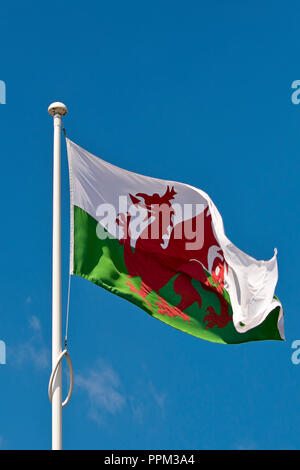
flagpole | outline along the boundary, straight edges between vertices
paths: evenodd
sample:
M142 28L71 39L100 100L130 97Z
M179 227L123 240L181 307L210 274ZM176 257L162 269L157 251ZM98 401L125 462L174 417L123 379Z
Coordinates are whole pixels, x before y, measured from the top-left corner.
M58 358L62 351L62 326L61 303L61 136L62 116L67 113L67 107L62 103L57 102L51 104L48 109L48 113L53 116L54 131L53 150L53 235L52 268L52 370L55 368ZM60 362L53 382L52 393L52 450L62 450L62 368Z

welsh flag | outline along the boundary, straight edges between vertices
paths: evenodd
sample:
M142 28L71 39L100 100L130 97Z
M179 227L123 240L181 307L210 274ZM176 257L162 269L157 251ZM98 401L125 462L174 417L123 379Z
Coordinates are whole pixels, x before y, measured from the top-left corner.
M278 277L276 251L269 261L259 261L249 256L236 247L225 235L222 218L209 196L201 190L186 184L143 176L117 167L93 155L67 139L71 202L71 237L70 272L130 301L153 317L177 329L208 341L231 344L259 340L284 340L282 306L274 294Z

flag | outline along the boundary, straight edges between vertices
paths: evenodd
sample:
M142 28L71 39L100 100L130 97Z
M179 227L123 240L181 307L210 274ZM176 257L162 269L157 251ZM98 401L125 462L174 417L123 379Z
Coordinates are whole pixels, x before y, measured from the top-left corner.
M257 340L284 340L282 305L274 294L278 278L276 249L273 257L267 261L258 261L240 250L226 237L221 216L213 202L205 192L187 184L144 176L115 166L93 155L67 139L70 182L71 216L70 272L130 301L153 317L177 329L206 340L221 343L239 343Z

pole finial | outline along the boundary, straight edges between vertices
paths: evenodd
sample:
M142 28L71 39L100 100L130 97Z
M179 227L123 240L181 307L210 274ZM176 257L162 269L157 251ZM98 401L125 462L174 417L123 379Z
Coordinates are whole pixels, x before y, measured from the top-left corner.
M53 102L48 108L48 113L53 116L57 114L61 115L59 116L65 116L63 115L67 114L67 108L65 104L60 102Z

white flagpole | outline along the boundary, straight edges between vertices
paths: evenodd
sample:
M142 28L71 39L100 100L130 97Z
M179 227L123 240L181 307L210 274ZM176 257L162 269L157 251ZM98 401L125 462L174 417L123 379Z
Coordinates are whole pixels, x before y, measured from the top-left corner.
M65 105L57 102L50 105L48 109L49 114L53 116L54 128L53 168L53 237L52 268L52 370L54 369L58 358L62 350L62 326L61 303L61 132L62 116L67 113L67 109ZM57 369L53 384L52 393L52 450L62 450L62 368L60 363Z

